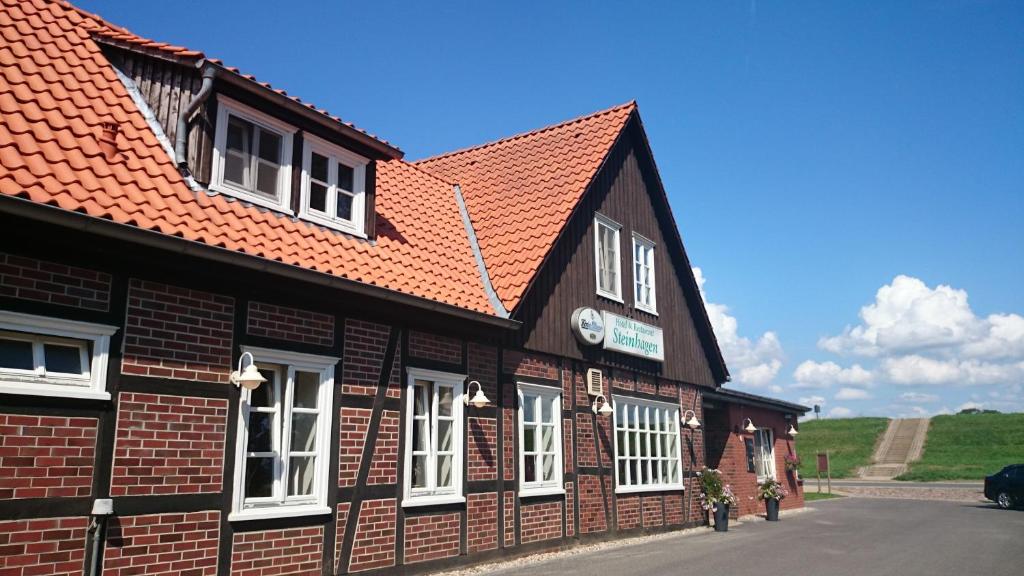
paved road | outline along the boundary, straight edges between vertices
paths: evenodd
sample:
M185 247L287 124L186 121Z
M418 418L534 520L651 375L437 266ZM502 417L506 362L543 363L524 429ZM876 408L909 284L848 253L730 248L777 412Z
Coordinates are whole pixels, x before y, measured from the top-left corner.
M676 576L680 574L714 574L732 576L866 576L966 576L1020 576L1024 570L1024 511L1002 511L985 504L847 498L813 503L813 511L786 517L779 523L753 521L731 528L728 533L706 533L668 538L586 554L561 557L541 563L485 573L489 575L529 575L588 576L611 575Z

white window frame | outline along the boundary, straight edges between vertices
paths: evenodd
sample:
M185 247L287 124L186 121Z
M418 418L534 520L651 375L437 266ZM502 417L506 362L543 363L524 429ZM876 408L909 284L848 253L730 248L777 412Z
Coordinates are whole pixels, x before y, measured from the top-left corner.
M596 293L600 296L619 302L623 302L622 296L621 253L621 225L605 216L595 212L594 229L595 271ZM600 236L602 227L608 228L614 232L615 257L614 261L616 280L615 291L613 292L602 289L601 282L601 253Z
M533 496L557 494L564 494L563 473L562 419L561 415L562 409L561 389L522 382L518 382L518 405L519 463L519 496ZM551 402L551 413L554 420L553 424L554 460L554 475L551 481L536 480L532 482L523 481L526 455L523 441L525 424L524 419L524 392L530 394L538 396L541 402ZM538 452L541 440L538 436L534 442ZM542 474L542 467L537 465L536 470L539 478ZM536 416L539 422L543 411L537 411Z
M85 399L109 400L111 396L106 387L110 337L119 329L113 326L5 311L0 311L0 333L9 338L32 342L34 370L0 368L0 393ZM42 344L51 343L66 345L73 344L69 339L91 343L91 355L88 350L88 345L80 347L83 366L87 371L83 374L46 373Z
M459 503L466 502L463 488L464 414L464 402L463 398L466 375L411 367L406 369L407 373L405 431L403 507ZM412 463L413 451L412 440L412 429L414 418L415 380L425 380L433 382L429 416L430 420L426 474L428 481L427 488L412 488ZM438 384L453 387L452 413L453 427L452 488L437 488L435 470L437 458L436 444Z
M614 411L613 418L616 494L642 492L680 490L684 490L682 463L682 443L679 405L625 396L618 396L613 402ZM675 464L677 483L665 482L642 484L633 484L631 478L620 478L620 460L633 458L632 453L638 446L630 447L620 446L618 438L620 429L620 411L623 405L635 407L637 410L654 408L668 410L670 427L675 429L667 432L675 434L676 457ZM661 444L657 444L657 450L652 452L650 440L652 434L662 434L662 432L643 430L637 436L637 444L643 439L648 456L642 458L647 464L648 478L653 478L650 463L664 459L671 465L671 460L661 456ZM627 475L631 476L632 471L627 469ZM659 466L658 474L660 478L660 468ZM658 456L651 456L656 452Z
M636 308L652 314L657 315L656 280L655 257L655 243L641 235L633 232L633 268L634 304ZM643 248L649 262L637 262L637 248ZM650 302L646 303L641 301L642 288L650 288ZM647 278L637 277L637 266L646 267L649 271Z
M766 481L768 478L777 479L776 472L774 446L774 430L770 428L757 428L754 433L755 461L755 472L759 483ZM765 437L768 441L765 445ZM760 467L756 464L760 462ZM756 472L760 468L761 472Z
M303 134L303 155L301 197L299 217L321 225L330 228L365 238L366 170L370 160L308 133ZM328 158L328 189L325 214L310 208L311 159L314 152ZM336 217L337 187L337 165L340 162L353 167L353 186L352 221Z
M258 366L272 364L285 366L281 387L292 380L296 371L319 373L321 379L317 397L319 418L317 422L316 435L314 485L310 496L288 496L285 483L288 474L291 422L289 418L282 427L275 421L275 431L282 430L273 442L279 459L275 464L275 481L271 497L244 499L244 471L247 459L247 446L251 391L242 388L239 406L240 413L237 426L234 473L234 496L229 521L277 518L324 514L332 513L332 509L327 503L331 449L337 443L330 437L333 417L334 370L339 358L248 346L242 346L242 353L250 352ZM285 412L292 402L293 386L289 386L276 398L275 419L284 417ZM269 380L260 386L273 385Z
M217 115L214 141L210 190L226 194L263 207L288 214L292 214L291 206L293 138L298 129L288 124L223 95L217 95ZM256 125L262 130L267 130L278 134L282 140L281 164L278 173L278 197L276 201L237 186L224 180L224 167L228 122L229 114ZM253 154L259 154L254 149Z

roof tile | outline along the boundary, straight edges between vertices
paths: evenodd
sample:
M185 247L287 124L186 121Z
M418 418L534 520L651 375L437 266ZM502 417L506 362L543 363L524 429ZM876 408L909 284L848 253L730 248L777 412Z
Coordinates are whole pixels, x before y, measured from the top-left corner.
M491 280L498 295L507 309L514 309L554 243L636 106L634 101L597 113L490 143L418 161L416 165L446 180L458 183L464 195Z
M82 26L94 31L102 26L128 33L63 2L0 0L0 35L7 41L0 49L0 96L0 193L193 240L310 269L487 314L494 314L483 289L450 183L399 159L377 163L377 235L368 242L220 195L189 189L111 68L104 55ZM112 119L121 125L117 157L107 160L96 143L103 121ZM179 51L178 47L162 45L156 49Z

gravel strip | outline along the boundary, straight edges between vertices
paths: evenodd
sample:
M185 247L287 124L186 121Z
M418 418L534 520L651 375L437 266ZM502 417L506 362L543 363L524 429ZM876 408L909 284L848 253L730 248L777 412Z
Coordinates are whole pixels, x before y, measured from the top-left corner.
M563 558L640 544L653 541L703 534L711 532L712 528L705 526L643 536L634 537L572 547L567 549L528 555L513 559L475 565L450 571L436 573L432 576L466 576L484 574L497 570L517 568L524 568L557 558Z
M982 491L974 487L968 488L938 488L904 487L897 486L889 487L859 487L845 486L840 489L833 489L835 493L858 497L888 498L918 500L936 500L962 502L970 502L987 501L984 497Z

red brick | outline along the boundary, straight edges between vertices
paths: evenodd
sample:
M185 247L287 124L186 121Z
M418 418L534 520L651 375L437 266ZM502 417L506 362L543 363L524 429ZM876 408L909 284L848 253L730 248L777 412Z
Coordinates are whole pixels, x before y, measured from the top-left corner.
M323 538L323 526L239 533L234 534L232 543L231 574L235 576L274 576L278 575L317 576L322 572Z
M198 576L214 576L217 571L217 558L219 539L220 511L205 511L201 512L136 516L116 516L109 520L107 542L103 562L103 574L111 576L132 576L150 574L188 574Z
M408 564L451 557L459 554L460 542L460 514L456 513L447 514L429 515L406 517L404 540L405 545L404 552L405 563Z
M83 497L91 494L98 421L90 418L44 417L0 414L0 499Z
M14 256L0 251L0 293L11 297L44 302L51 304L102 311L109 311L111 283L111 275L102 272L24 257Z
M26 520L0 521L0 574L15 576L41 575L45 576L68 575L82 575L89 519L85 517L67 517Z
M415 331L410 331L408 340L409 348L408 352L410 356L455 364L460 364L462 360L462 345L460 340L438 335Z

